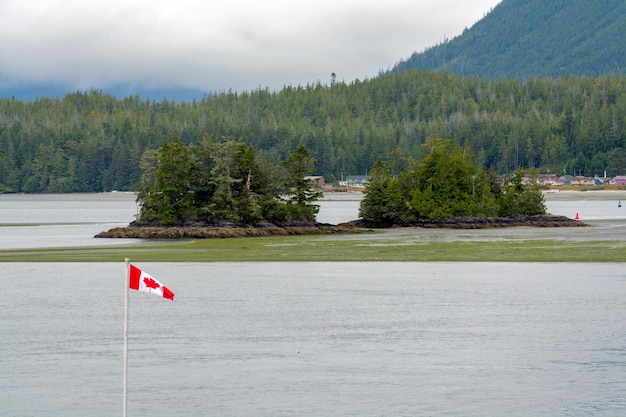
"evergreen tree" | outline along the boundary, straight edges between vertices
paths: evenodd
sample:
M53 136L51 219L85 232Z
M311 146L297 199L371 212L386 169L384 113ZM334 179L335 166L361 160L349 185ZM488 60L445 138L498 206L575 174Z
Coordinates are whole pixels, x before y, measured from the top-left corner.
M528 182L524 184L524 171L520 170L512 174L505 182L502 192L498 201L499 205L499 215L502 216L528 215L545 214L546 212L544 197L536 181L537 175L531 175Z
M477 170L472 162L473 154L463 150L452 141L438 139L429 141L426 145L429 151L428 155L423 159L417 171L418 180L411 196L411 206L415 211L417 218L435 219L468 216L483 216L490 203L485 195L488 191L486 184L486 177L480 173L483 169L478 169L479 176L475 174Z
M311 181L307 177L313 172L316 160L311 156L310 152L304 144L300 143L296 148L282 163L285 179L284 183L286 196L285 200L290 207L293 220L307 220L312 221L319 210L319 206L312 204L315 201L322 195L322 191L315 191Z
M192 206L190 193L191 181L191 172L190 150L181 142L180 138L175 137L172 141L161 148L158 153L158 160L155 172L155 184L153 188L144 188L138 197L141 207L141 220L155 221L161 224L171 224L189 219L192 215L191 210Z
M409 208L405 198L401 189L401 182L399 178L391 174L386 165L382 160L378 159L371 168L367 186L365 190L363 198L360 205L359 216L367 222L377 223L382 225L401 224L410 221Z

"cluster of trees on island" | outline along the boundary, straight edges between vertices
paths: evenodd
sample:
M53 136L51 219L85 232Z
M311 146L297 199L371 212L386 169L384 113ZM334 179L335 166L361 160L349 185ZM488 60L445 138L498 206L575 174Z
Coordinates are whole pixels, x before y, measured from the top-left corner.
M175 138L157 151L146 151L141 159L142 177L137 199L140 205L139 219L141 223L165 225L197 223L208 224L253 224L264 220L279 223L288 223L296 221L314 221L319 207L312 204L322 193L315 189L306 177L313 168L315 161L306 147L301 144L280 165L281 169L276 170L274 164L257 153L252 145L247 145L241 141L217 142L207 135L198 146L185 146L179 138Z
M241 141L218 142L207 136L197 146L187 146L177 137L156 151L145 151L141 161L142 176L138 199L140 206L139 224L171 225L176 224L253 224L263 221L282 224L298 222L314 222L319 207L313 203L322 195L307 178L314 169L315 160L305 145L300 143L293 153L282 161L278 171L270 160L255 151L254 147ZM459 217L492 217L543 214L545 210L543 196L536 183L522 183L523 172L514 173L501 187L494 172L489 175L477 164L470 148L463 149L450 140L436 139L426 143L428 154L419 162L411 158L403 158L384 161L379 159L374 163L360 208L360 215L364 221L381 225L408 224L420 219L435 219Z
M0 98L0 192L95 192L139 189L141 174L139 164L145 150L157 150L176 136L188 147L208 133L222 143L225 138L240 139L277 165L303 143L317 161L315 174L324 176L328 182L335 182L348 175L365 175L377 159L394 152L420 160L426 153L424 144L432 138L450 138L460 145L469 143L478 163L486 170L506 174L521 169L535 169L540 172L576 175L625 175L626 168L626 76L566 77L555 79L504 79L496 81L475 77L463 77L444 73L416 72L383 74L373 79L290 86L275 92L264 89L248 92L220 92L192 102L151 101L135 96L120 99L98 91L76 92L61 98L43 98L29 102Z
M468 148L463 149L450 140L435 139L426 143L428 153L420 162L408 159L397 175L393 174L395 162L389 163L378 159L370 171L370 176L361 205L359 213L363 220L370 223L393 225L411 224L416 221L465 217L484 218L513 217L523 215L545 214L546 210L543 195L536 181L524 182L524 171L518 171L505 179L501 185L495 172L486 173L482 167L476 164L473 152Z

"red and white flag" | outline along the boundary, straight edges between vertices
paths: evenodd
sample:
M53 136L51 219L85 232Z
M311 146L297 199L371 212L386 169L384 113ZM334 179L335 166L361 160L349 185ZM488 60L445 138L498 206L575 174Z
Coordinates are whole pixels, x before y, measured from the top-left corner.
M153 294L174 301L174 293L164 286L157 280L150 275L131 264L130 267L130 279L129 288L139 291Z

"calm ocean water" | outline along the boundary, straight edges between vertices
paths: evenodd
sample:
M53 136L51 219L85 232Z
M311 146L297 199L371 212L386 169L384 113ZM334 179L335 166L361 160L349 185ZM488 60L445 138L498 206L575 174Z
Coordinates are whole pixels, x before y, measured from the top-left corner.
M182 264L150 263L138 265L175 291L175 303L135 291L130 293L128 416L617 416L626 414L626 275L623 264L371 263L244 263ZM0 311L0 415L7 416L116 416L121 414L122 384L124 264L98 263L8 264L2 264Z
M132 291L130 297L128 416L624 416L626 413L626 269L621 262L604 264L484 263L267 263L147 263L138 265L177 293L175 303ZM0 281L0 416L121 416L122 386L124 263L3 263ZM137 209L131 195L0 196L0 226L0 243L0 248L129 244L133 242L92 239L96 232L131 221ZM550 212L590 219L595 227L558 230L566 239L626 238L626 218L612 197L593 199L554 197L549 203ZM353 219L358 201L323 201L320 221L332 223ZM481 235L464 232L424 232L425 238L464 239ZM520 228L513 233L547 238L555 231Z

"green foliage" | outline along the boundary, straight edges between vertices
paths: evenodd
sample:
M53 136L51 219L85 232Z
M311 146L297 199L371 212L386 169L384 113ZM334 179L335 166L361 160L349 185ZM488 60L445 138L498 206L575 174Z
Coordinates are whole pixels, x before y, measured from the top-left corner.
M626 46L621 40L626 21L626 4L621 0L605 0L600 3L589 0L508 0L501 2L486 16L453 40L446 39L438 45L416 54L397 64L393 71L406 71L412 69L446 71L464 76L474 75L497 79L505 78L558 77L565 75L577 75L598 76L605 74L623 74L626 67Z
M536 182L536 175L530 177L530 181L524 184L524 171L517 171L505 182L502 193L499 199L499 216L511 216L519 214L526 214L530 215L543 214L546 212L544 197Z
M386 224L394 224L405 223L410 219L409 212L409 207L403 195L400 179L390 174L385 163L379 159L375 163L370 171L370 177L360 206L359 215L364 221Z
M314 190L312 184L306 177L313 171L316 160L310 156L310 152L304 144L300 143L292 154L288 156L286 160L282 162L285 176L285 192L288 193L286 200L289 204L302 205L306 205L320 197L322 193Z
M427 142L428 153L420 163L406 167L397 177L389 173L385 164L379 160L372 166L371 174L360 209L360 215L365 221L383 224L406 224L419 219L439 219L461 217L489 217L542 214L545 210L543 196L535 181L531 180L527 185L523 183L523 172L518 172L507 181L502 191L494 178L490 178L481 167L475 165L473 154L467 149L462 149L450 140L435 139Z
M462 150L451 141L433 140L426 143L429 153L424 159L417 170L418 181L412 195L411 206L415 211L418 218L443 218L469 216L473 213L472 206L472 180L474 169L473 164L465 159Z
M146 187L139 192L138 199L141 203L141 219L149 221L156 221L162 224L171 224L191 216L191 196L190 192L191 184L191 151L183 144L179 138L174 138L171 142L165 145L159 150L156 168L154 172L151 166L146 173L146 186L148 182L147 177L154 175L155 181L154 187ZM149 158L148 154L145 159Z
M295 220L314 221L318 207L311 204L320 195L311 191L308 182L304 180L313 162L306 147L301 146L284 162L285 166L290 167L287 186L294 184L300 187L288 204L279 201L278 189L280 182L268 160L258 156L253 146L236 141L217 142L207 135L198 146L185 146L178 137L156 151L145 151L141 163L143 172L138 199L141 208L139 220L167 225L192 223L217 224L228 222L240 224L253 224L261 220L284 222Z
M332 87L319 84L284 88L276 93L261 89L245 93L221 92L190 103L141 101L137 96L120 99L95 91L71 93L62 99L44 98L30 102L0 99L0 190L16 192L99 192L115 190L139 190L142 186L140 163L146 151L155 151L177 137L187 146L194 144L190 164L203 164L215 160L196 152L228 152L211 147L201 150L206 137L217 146L235 137L254 149L255 158L277 167L302 142L316 161L315 173L332 182L348 175L365 174L377 159L392 156L387 162L390 172L399 174L406 158L420 161L426 153L425 143L434 138L449 138L459 145L468 143L477 163L487 171L503 174L521 169L572 175L626 175L626 76L578 77L494 81L473 77L465 78L451 74L430 72L384 74L372 80L356 80L350 84L335 82ZM201 182L209 194L216 191L211 172L218 175L226 169L246 171L239 161L229 167L207 166L207 170L192 172L204 177ZM246 184L247 177L239 172L240 184L231 183L233 189Z
M489 217L495 215L497 211L495 197L492 193L485 173L482 168L475 165L473 154L469 148L462 149L452 141L438 139L427 142L426 146L430 151L416 170L417 180L411 192L411 205L417 218L438 219L456 217Z

